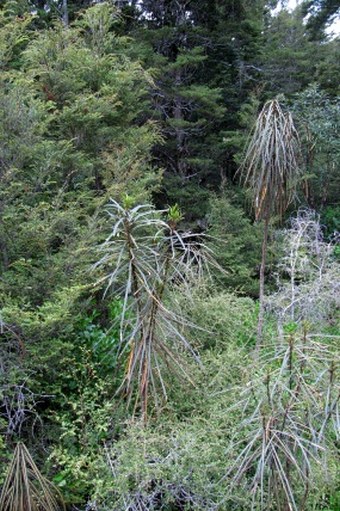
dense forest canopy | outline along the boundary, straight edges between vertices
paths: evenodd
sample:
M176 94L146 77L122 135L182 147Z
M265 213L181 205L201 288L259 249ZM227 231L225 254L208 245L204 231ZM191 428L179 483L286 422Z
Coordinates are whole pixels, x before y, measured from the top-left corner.
M302 0L293 11L284 2L261 0L123 0L105 2L84 0L0 0L0 511L56 510L109 511L340 511L339 473L339 253L340 117L339 102L340 38L327 35L327 29L340 13L339 0Z

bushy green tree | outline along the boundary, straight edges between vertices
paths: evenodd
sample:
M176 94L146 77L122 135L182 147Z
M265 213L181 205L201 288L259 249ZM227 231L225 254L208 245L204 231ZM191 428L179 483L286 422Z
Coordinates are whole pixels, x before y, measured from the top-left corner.
M116 380L108 377L108 356L114 361L114 335L108 333L109 316L107 303L102 304L102 291L94 286L97 276L89 272L95 256L92 248L102 241L107 224L99 208L111 197L119 197L122 193L131 192L140 200L145 200L159 184L160 173L150 166L150 150L159 138L156 125L145 121L146 94L153 81L139 63L129 57L129 41L116 34L117 11L104 4L88 10L66 29L59 20L49 30L32 28L35 19L32 15L23 18L5 15L1 17L0 41L2 49L0 155L0 222L1 244L0 268L1 404L0 430L8 446L19 437L32 444L42 464L46 457L41 446L43 435L56 440L54 461L47 465L61 486L67 481L69 501L80 503L89 487L88 483L76 485L76 475L70 475L69 466L82 460L80 473L84 474L102 433L95 425L91 434L81 426L94 412L98 413L96 423L109 425ZM92 341L88 339L88 329L80 326L87 316L96 308L101 309L100 319L94 320ZM94 376L99 364L103 366L100 376ZM71 459L65 462L65 451ZM10 452L6 448L3 461Z
M302 5L304 17L307 17L307 28L310 34L311 38L318 39L323 38L325 29L335 19L339 13L340 5L339 0L305 0Z
M151 79L139 65L123 56L126 40L122 41L111 31L117 15L105 5L95 7L81 17L74 26L66 30L58 23L53 30L40 32L21 54L22 68L17 71L4 71L1 95L2 130L0 136L1 157L3 164L1 191L2 267L9 271L3 275L3 283L16 295L15 279L18 283L17 294L22 298L22 278L29 278L31 267L41 273L40 284L36 283L26 290L28 301L42 304L44 292L51 293L53 287L61 286L80 270L82 255L88 239L99 235L97 220L87 223L99 204L111 195L116 196L129 189L142 197L157 184L157 175L149 166L149 152L158 135L152 124L142 123L140 117L145 107L144 98ZM50 283L42 292L41 285L46 277ZM13 229L18 229L14 245ZM22 20L17 20L18 27L22 27ZM15 39L11 47L18 47ZM29 38L29 33L19 37ZM80 250L76 262L75 253Z
M300 8L296 8L292 13L284 9L275 16L270 16L264 35L264 45L259 64L262 70L261 77L264 83L265 90L270 94L285 94L289 95L302 90L314 79L322 50L321 45L308 40L302 14Z
M242 208L225 193L222 197L215 197L210 200L210 210L208 214L208 222L210 226L209 232L212 236L212 246L220 265L224 268L225 272L217 277L219 282L224 286L245 295L258 296L258 270L260 265L261 241L262 232L260 225L254 225L246 215Z
M207 189L217 188L226 175L232 178L235 171L235 166L223 141L224 131L238 126L237 114L241 102L246 99L252 87L256 69L254 61L261 48L262 10L263 2L219 2L201 0L197 2L161 2L150 0L137 3L133 12L135 23L129 21L131 13L127 14L127 31L143 49L144 58L155 70L155 87L151 92L152 101L150 115L160 123L165 144L154 146L154 161L165 169L162 193L158 194L158 203L178 202L186 213L189 220L201 219L207 210L208 200Z
M335 205L337 201L337 193L340 182L339 160L340 152L339 136L340 126L339 101L337 97L332 97L316 85L312 85L295 97L291 107L298 122L304 156L306 177L304 188L304 195L309 206L316 209L321 209L328 205Z

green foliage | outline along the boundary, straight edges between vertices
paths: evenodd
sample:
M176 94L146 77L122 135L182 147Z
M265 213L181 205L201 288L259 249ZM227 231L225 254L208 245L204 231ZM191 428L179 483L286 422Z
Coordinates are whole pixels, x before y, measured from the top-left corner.
M96 275L90 272L95 246L102 241L107 222L98 212L98 208L111 196L127 193L144 200L159 184L159 173L150 166L150 149L159 138L156 126L140 118L146 107L145 94L153 81L139 63L129 58L129 42L115 34L116 11L105 5L88 10L73 26L67 29L57 22L48 30L41 29L33 33L34 17L16 18L5 15L1 18L0 43L2 52L0 154L2 166L0 177L0 254L1 366L0 383L1 414L0 433L8 445L18 438L23 438L37 450L39 463L55 477L68 502L82 503L93 490L95 471L88 471L98 456L98 444L104 442L110 432L113 409L119 417L119 404L111 402L121 376L117 363L117 330L110 324L119 313L121 302L113 300L107 305L101 304L99 293L93 285ZM0 451L4 462L8 457L8 448ZM46 449L42 448L46 437L49 443Z
M139 421L129 422L123 433L110 445L106 446L103 452L107 466L101 465L97 478L100 482L93 497L100 509L106 510L123 507L125 502L129 502L132 510L152 502L156 509L175 509L187 506L197 510L218 508L226 495L221 479L225 472L226 462L224 454L234 422L233 414L226 411L227 404L234 401L229 389L238 381L248 359L246 349L234 345L236 323L240 324L247 316L243 309L244 305L251 307L251 303L246 304L246 300L224 295L204 298L201 289L194 302L201 296L194 317L198 317L205 303L209 310L207 327L213 326L215 320L219 315L220 323L224 322L228 304L232 303L232 318L227 319L225 329L230 334L228 341L218 341L216 345L212 342L201 351L203 369L197 372L195 379L195 388L173 384L170 390L171 400L163 411L163 417L156 420L143 427ZM221 308L225 300L226 306Z
M331 236L340 230L340 206L329 206L322 210L321 219L322 225L324 225L326 230L326 235Z
M168 208L168 221L176 225L184 218L178 205L179 204L176 204Z
M155 126L137 120L144 107L144 96L151 79L140 65L123 56L126 41L114 36L112 29L115 18L107 6L97 6L82 17L81 23L67 30L57 24L53 30L42 31L20 52L21 68L9 77L5 74L0 96L2 121L0 136L0 149L4 170L1 177L0 195L1 209L1 262L5 292L15 296L20 289L20 302L24 301L22 290L26 291L26 302L39 305L50 297L56 287L68 287L71 281L82 282L83 268L91 262L88 247L93 239L100 238L101 221L94 216L89 224L88 219L105 197L128 191L136 192L139 198L147 196L150 190L158 184L158 177L149 165L149 152L157 137ZM4 40L10 48L17 48L17 43L5 35L14 23L27 38L31 35L22 20L12 20L4 28ZM97 54L96 29L96 23L103 23L105 30L101 30L101 54ZM17 229L15 244L11 233Z
M154 147L155 160L165 169L164 187L158 199L164 203L178 202L185 212L187 220L191 222L203 218L208 206L208 195L205 188L218 188L225 168L231 166L230 173L236 171L223 141L224 131L237 128L238 109L242 101L246 99L256 72L254 62L260 51L261 32L263 25L260 13L264 3L260 0L251 3L244 1L237 3L228 0L222 4L214 1L200 0L196 2L181 4L172 1L167 4L151 1L141 1L134 24L130 22L131 11L127 15L128 32L134 37L146 62L154 68L155 86L151 95L152 99L150 116L159 121L164 139L164 144Z
M326 26L330 24L336 17L338 13L339 6L337 1L331 0L309 0L304 3L303 7L303 11L304 17L308 15L307 26L309 32L311 37L318 39L322 38L323 32Z
M103 463L99 447L104 444L119 427L114 420L118 420L122 414L119 403L112 400L122 378L122 369L117 366L119 330L111 325L118 325L122 306L121 301L113 300L105 310L96 310L93 303L87 316L79 314L74 318L73 329L63 341L62 337L66 332L61 332L59 338L27 347L30 358L26 363L28 370L34 370L34 377L29 379L36 396L44 396L42 405L35 408L44 424L44 430L54 442L48 458L44 460L45 466L53 475L53 481L63 494L66 503L78 504L86 500L87 496L96 490L98 464ZM102 315L107 315L108 326L102 326L99 321Z
M336 78L339 72L339 57L340 53L339 44L339 37L329 41L328 44L321 46L323 53L323 57L320 61L317 67L317 73L315 78L315 82L319 83L322 90L328 93L335 98L339 96L340 88L338 81Z
M164 195L157 194L156 201L161 203L165 200L171 204L173 203L177 203L181 211L185 211L185 219L188 224L191 225L199 224L208 212L210 194L208 190L198 184L194 181L190 180L183 184L178 176L164 175L164 189L160 191L164 193Z
M202 432L196 423L183 428L179 427L170 441L167 430L154 431L146 429L142 430L138 425L128 428L125 435L107 451L107 457L112 471L111 475L114 485L99 488L98 501L101 509L110 509L114 506L120 508L124 507L124 502L129 502L130 509L138 509L148 506L151 502L158 509L162 508L170 510L188 506L192 509L210 509L212 505L210 494L211 483L207 487L207 481L212 481L217 474L216 453L219 443L216 437L211 436L211 443L204 443Z
M252 342L256 320L256 313L254 301L249 298L242 298L235 295L224 292L212 293L207 284L202 286L198 286L193 295L193 299L188 301L178 298L179 303L179 307L187 312L194 324L200 328L199 334L197 340L197 331L193 328L192 337L193 345L203 350L211 350L215 353L223 352L229 346L245 346Z
M267 84L267 88L270 93L271 98L275 94L283 94L290 95L304 89L315 77L317 70L318 58L322 51L321 45L311 42L306 36L306 30L300 6L291 13L284 9L276 16L271 18L264 37L264 45L263 52L261 56L261 64L263 67L263 79Z
M30 35L28 31L28 27L32 21L32 17L27 15L19 19L14 17L8 16L8 12L6 8L0 12L0 67L3 72L8 72L14 69L19 68L22 63L21 60L21 55L22 51L26 46L30 39Z
M338 169L338 40L309 40L302 12L273 14L265 0L130 1L98 2L91 6L89 0L11 0L0 2L0 482L5 500L16 490L17 498L33 491L36 501L46 497L56 507L44 477L54 482L70 509L181 511L249 511L260 486L250 493L261 443L287 463L282 471L264 456L263 481L269 482L267 468L274 469L279 494L273 494L267 508L276 511L278 500L294 505L283 478L287 476L301 511L338 511L335 436L324 417L338 383L327 391L332 360L338 360L336 315L326 286L335 291L337 249L330 241L338 225L337 197ZM310 311L314 300L332 314L316 314L302 325L296 314L279 325L268 304L264 332L268 347L259 351L255 362L253 348L258 305L256 301L262 229L243 212L243 195L235 184L248 133L265 101L285 92L298 123L307 170L303 175L305 197L320 214L334 268L326 279L320 250L308 263L305 248L298 253L308 277L300 269L293 284L305 292L302 306ZM271 228L266 279L274 290L273 260L282 271L279 276L292 287L277 237ZM147 424L140 422L125 404L140 392L158 399ZM314 453L320 464L307 457L314 450L309 433L325 422L323 448ZM299 334L317 325L323 335L316 344L311 331L303 360ZM284 348L286 335L294 340L290 389ZM247 467L241 460L250 436L255 450ZM232 484L234 462L244 475L242 484ZM201 270L216 257L204 281ZM313 471L307 475L301 460L308 460ZM104 265L95 266L101 245ZM131 228L128 248L123 226ZM296 425L282 423L284 412ZM272 311L279 294L270 295ZM102 287L106 277L109 288L104 296ZM312 490L302 504L307 484ZM15 445L16 455L6 480ZM283 178L281 191L290 193ZM130 273L139 270L134 284ZM297 444L286 440L294 433ZM24 442L32 456L19 443Z
M300 340L301 331L295 332L293 367L289 367L289 335L282 345L269 345L258 363L254 362L247 348L239 346L254 328L256 320L251 302L226 295L207 296L202 289L197 292L191 311L194 318L201 317L207 330L214 326L215 330L205 334L211 341L200 348L204 368L196 378L196 389L191 390L175 385L172 390L172 400L175 405L167 408L165 417L142 428L139 422L130 423L121 436L102 452L108 466L100 465L95 497L99 509L123 508L125 501L134 509L154 503L156 509L171 509L186 505L198 510L229 507L242 510L250 509L254 493L247 490L249 486L232 486L226 472L241 469L248 437L258 445L253 429L264 427L264 434L278 434L279 441L267 439L268 453L276 449L280 458L287 456L291 466L288 477L294 491L294 500L305 499L306 509L327 509L327 501L331 503L326 495L335 490L336 462L333 448L335 437L332 432L333 425L325 410L326 401L331 408L336 429L336 418L337 384L335 378L328 393L330 372L322 370L330 363L332 367L336 344L312 335L304 340ZM299 463L302 471L311 467L314 482L307 501L298 477L302 474L297 467ZM252 469L258 459L250 455L246 483L250 485L256 472ZM299 429L300 416L305 416L308 406L320 413L310 413ZM308 392L316 378L319 391L317 398ZM316 428L318 440L310 438L308 426ZM270 413L275 414L272 423L263 425L263 413L270 420ZM290 435L301 438L297 444L290 443ZM284 491L273 497L273 504L279 498L284 499ZM316 459L325 467L327 462L327 478ZM271 390L272 402L268 405L268 384ZM282 414L287 416L287 425L279 419ZM292 385L293 392L285 391L287 386ZM270 477L265 468L264 481ZM316 446L317 441L323 443L319 450ZM280 426L285 428L281 439ZM291 420L298 422L295 430ZM299 386L301 377L306 385ZM261 414L257 425L256 413ZM301 459L299 448L305 452ZM301 366L301 357L307 364ZM270 463L269 455L264 461ZM224 333L218 338L219 330Z
M216 257L220 265L225 269L225 273L217 278L223 285L229 287L241 294L257 296L258 292L258 270L260 263L261 243L262 231L261 226L252 224L240 207L234 204L235 200L228 199L228 194L225 194L221 197L216 197L211 199L210 204L210 211L208 217L208 221L210 225L209 233L212 237L212 246Z
M78 356L76 360L70 360L74 372L72 377L79 379L76 384L74 378L68 382L68 388L64 386L64 394L58 397L58 403L61 409L55 411L51 418L57 428L59 439L55 444L50 454L47 464L54 472L53 481L62 492L66 502L78 504L85 500L87 496L96 490L98 465L102 463L100 455L100 448L108 438L114 409L111 396L112 390L112 380L100 376L101 365L94 363L90 352L84 349Z
M340 179L339 167L338 165L340 153L339 133L340 127L339 100L328 95L317 86L312 85L303 92L297 95L292 103L292 110L297 119L304 149L303 153L306 171L306 180L304 192L309 205L314 208L320 208L336 203Z

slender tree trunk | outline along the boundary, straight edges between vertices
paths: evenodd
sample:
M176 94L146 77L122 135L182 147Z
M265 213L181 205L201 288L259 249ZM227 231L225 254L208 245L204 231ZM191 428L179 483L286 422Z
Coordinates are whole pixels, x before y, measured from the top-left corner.
M68 27L69 23L68 6L67 0L63 0L62 9L62 19L65 26L66 27Z
M3 271L7 270L7 269L9 265L9 261L8 256L6 243L3 238L0 241L0 252L2 257L2 261Z
M259 311L257 332L256 351L258 351L262 342L263 333L264 315L264 306L265 284L265 273L267 250L268 241L269 221L269 214L267 211L264 221L264 230L262 246L262 251L260 271L260 276L259 299Z
M2 259L2 267L3 271L7 271L9 264L9 260L8 256L7 245L5 237L5 231L3 226L3 235L0 239L0 252ZM3 213L3 205L4 204L0 203L0 225L4 226L3 225L2 215Z
M186 174L186 164L184 158L185 134L180 124L183 120L183 114L182 101L178 92L174 100L174 101L173 117L178 123L175 129L176 142L177 152L177 170L182 179L184 179ZM175 86L177 90L181 86L182 82L182 77L181 70L177 70L175 77Z

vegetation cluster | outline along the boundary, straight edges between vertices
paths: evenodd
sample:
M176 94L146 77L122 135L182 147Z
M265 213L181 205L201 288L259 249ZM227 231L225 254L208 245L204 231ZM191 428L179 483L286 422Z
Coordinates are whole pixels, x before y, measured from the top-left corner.
M327 35L326 29L340 9L338 1L307 0L291 12L274 0L114 0L106 2L85 0L2 0L0 8L0 511L340 511L339 445L340 423L339 276L339 185L340 179L339 38Z

